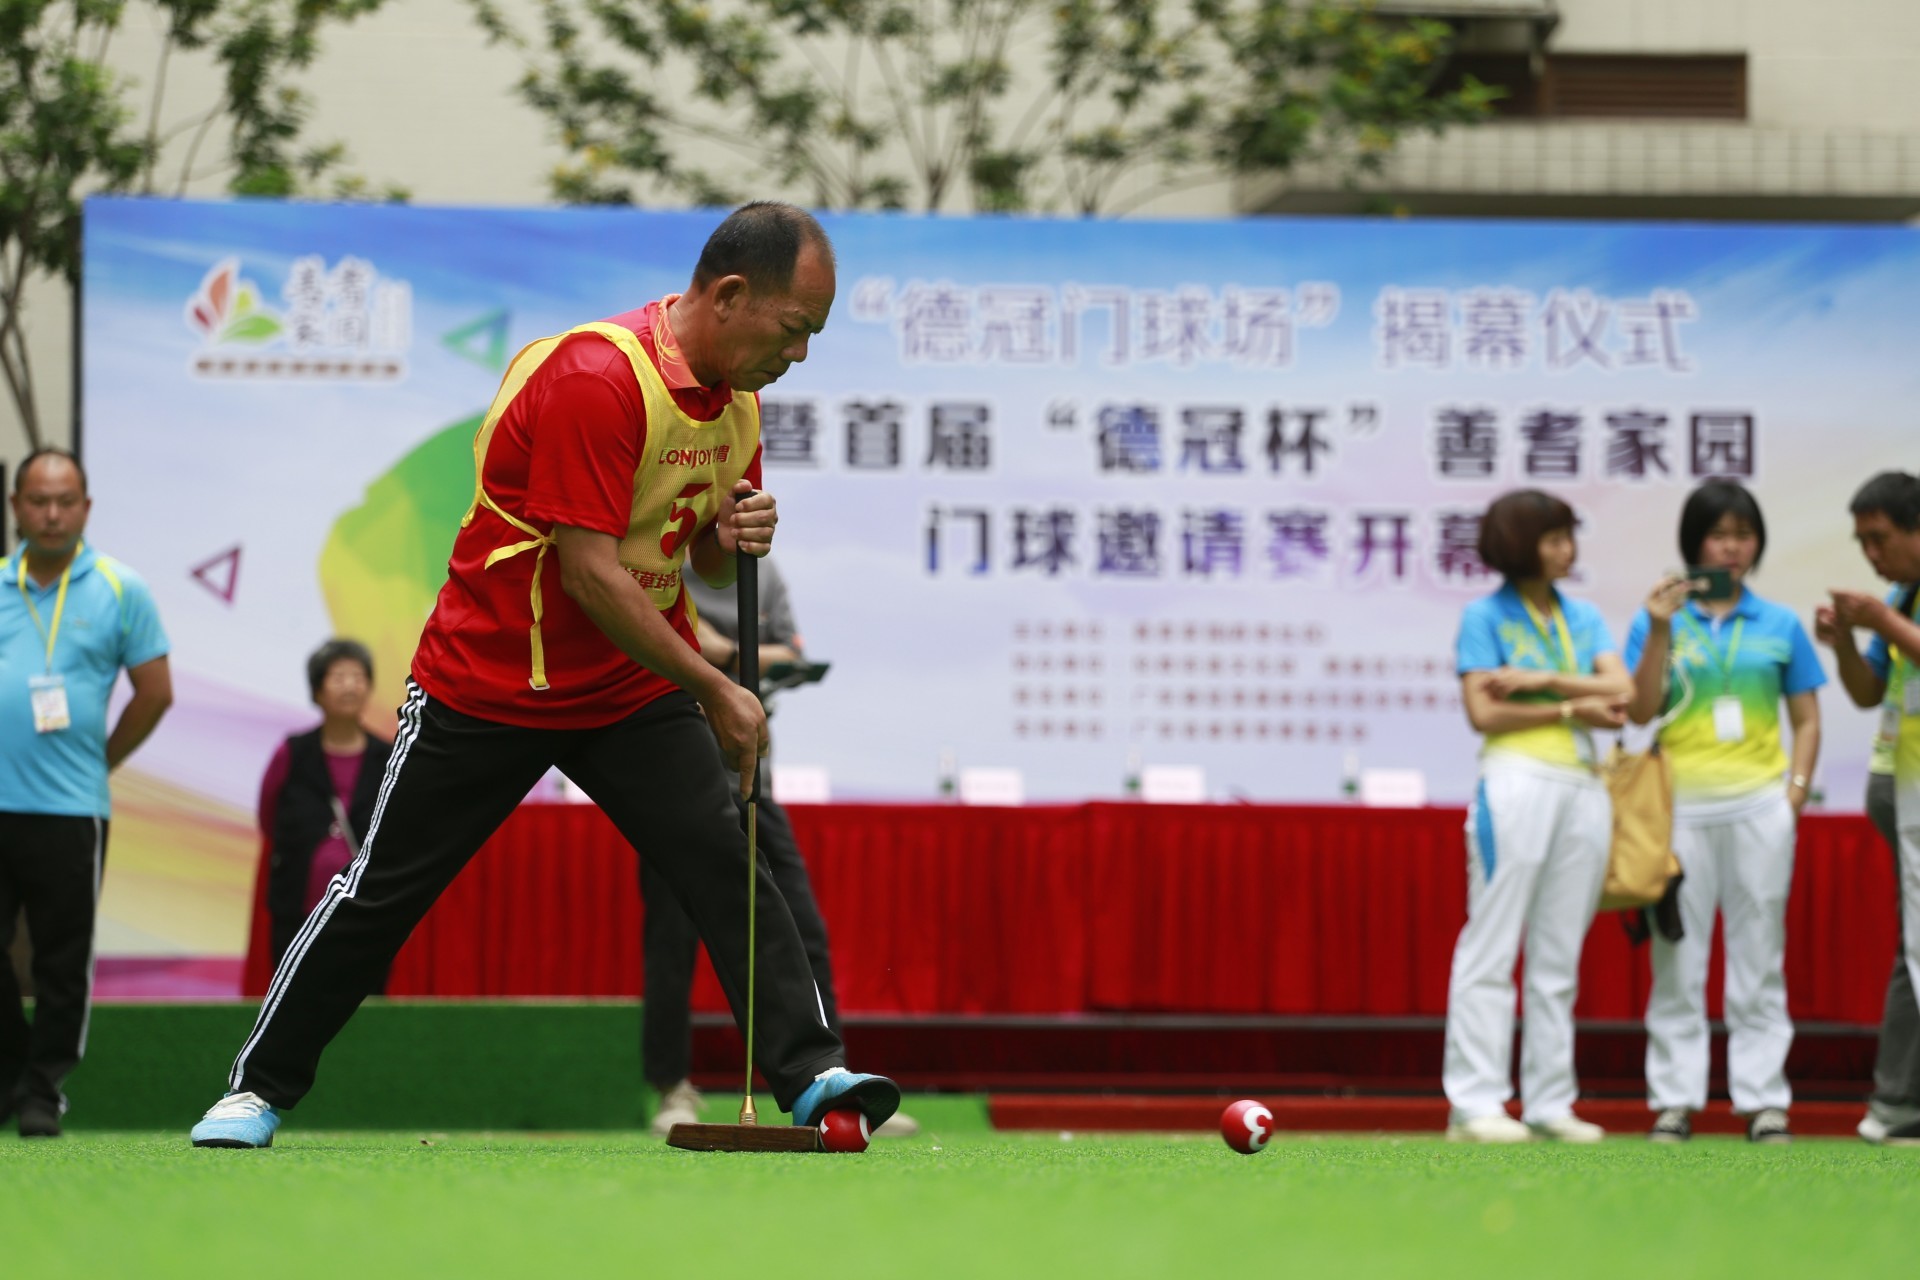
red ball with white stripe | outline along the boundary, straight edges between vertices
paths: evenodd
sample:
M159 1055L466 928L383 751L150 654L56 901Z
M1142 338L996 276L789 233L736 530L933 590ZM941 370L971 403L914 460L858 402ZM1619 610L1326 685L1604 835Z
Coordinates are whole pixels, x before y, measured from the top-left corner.
M1263 1150L1274 1131L1273 1115L1269 1108L1255 1100L1243 1099L1228 1106L1222 1115L1221 1124L1222 1136L1229 1147L1243 1154L1255 1154Z
M826 1151L840 1153L857 1153L866 1151L870 1140L869 1124L863 1112L853 1108L831 1110L820 1120L819 1127L822 1144Z

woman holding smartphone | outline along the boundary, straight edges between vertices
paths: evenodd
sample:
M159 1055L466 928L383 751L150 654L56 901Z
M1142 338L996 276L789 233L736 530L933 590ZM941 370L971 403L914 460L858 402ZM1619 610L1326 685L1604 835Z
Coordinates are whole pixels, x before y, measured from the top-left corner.
M1466 607L1456 648L1464 709L1473 728L1484 736L1478 786L1467 820L1468 917L1454 952L1447 1014L1444 1087L1452 1109L1447 1136L1453 1141L1520 1142L1533 1138L1586 1143L1605 1137L1602 1128L1574 1116L1573 1009L1583 943L1604 883L1611 827L1610 798L1595 773L1592 731L1623 726L1630 681L1598 609L1558 591L1577 558L1572 509L1552 495L1530 489L1503 495L1482 518L1478 547L1483 562L1506 579L1500 589ZM1522 1124L1507 1115L1515 1001L1513 975L1523 934L1526 942L1525 1011L1521 1064Z
M1790 1089L1783 1068L1793 1035L1783 976L1784 916L1792 875L1797 817L1806 800L1820 744L1817 689L1826 679L1806 631L1792 610L1759 598L1746 584L1766 549L1766 528L1758 503L1747 489L1730 481L1708 481L1689 495L1680 517L1679 546L1689 571L1658 582L1631 625L1625 649L1635 684L1629 714L1637 725L1659 720L1658 740L1671 765L1675 792L1674 850L1683 868L1678 905L1685 936L1678 942L1652 938L1653 987L1647 1011L1649 1107L1658 1114L1649 1135L1654 1141L1683 1142L1691 1136L1691 1115L1706 1103L1709 1057L1705 986L1716 910L1723 917L1729 1082L1735 1111L1748 1118L1747 1135L1754 1142L1789 1142ZM1782 718L1791 726L1791 764L1782 743Z

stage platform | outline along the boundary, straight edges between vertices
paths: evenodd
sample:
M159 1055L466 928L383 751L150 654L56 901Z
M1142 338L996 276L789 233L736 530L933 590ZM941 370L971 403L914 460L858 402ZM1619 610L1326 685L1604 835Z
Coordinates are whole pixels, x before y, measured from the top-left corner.
M319 1086L296 1111L302 1129L533 1130L631 1129L645 1125L653 1102L640 1085L637 1006L627 1002L370 1001L351 1020L323 1059ZM67 1083L70 1128L101 1130L186 1129L223 1093L229 1067L255 1022L255 1003L100 1004L94 1009L85 1059Z
M849 1058L859 1069L887 1072L909 1089L991 1092L1260 1093L1333 1097L1379 1096L1438 1097L1445 1023L1438 1018L1227 1018L1184 1016L1086 1016L1070 1018L848 1018L846 1029ZM1801 1024L1787 1066L1797 1097L1855 1104L1868 1092L1877 1040L1873 1029L1844 1024ZM1576 1063L1584 1097L1643 1098L1645 1034L1639 1023L1584 1021L1577 1026ZM742 1042L724 1016L699 1015L694 1044L695 1080L718 1088L737 1075ZM1724 1098L1725 1031L1714 1025L1711 1092Z
M1464 910L1463 812L1446 809L1104 803L1000 809L937 805L796 805L791 812L831 934L852 1063L896 1076L907 1088L982 1094L1274 1095L1305 1100L1398 1099L1420 1115L1437 1100L1448 963ZM424 920L394 966L389 1002L376 1002L326 1062L330 1088L312 1104L322 1114L364 1088L333 1089L335 1074L354 1081L472 1079L473 1104L445 1105L474 1124L570 1127L637 1123L641 912L633 852L592 806L523 805ZM1854 1108L1868 1091L1880 1006L1896 934L1890 857L1863 817L1814 814L1803 822L1788 922L1787 985L1799 1032L1788 1068L1800 1099ZM1647 949L1629 947L1616 916L1598 918L1583 956L1577 1064L1586 1097L1635 1105L1642 1095ZM742 1050L705 960L695 984L695 1080L719 1090L735 1089ZM220 1029L173 1108L200 1108L244 1033L250 1009L194 1013ZM561 1115L542 1099L543 1077L567 1080L582 1105ZM435 1113L436 1098L408 1093L378 1123ZM261 915L246 985L263 991L267 976ZM106 1055L118 1021L157 1015L102 1010L97 1050ZM442 1044L471 1046L464 1057L436 1058ZM1716 1092L1725 1037L1715 1032ZM94 1085L90 1061L74 1095Z
M843 804L792 806L790 813L831 937L840 1008L873 1018L1147 1016L1434 1019L1444 1017L1450 955L1465 912L1464 812L1459 809L1097 803L1016 808ZM408 997L636 998L641 990L640 911L635 854L594 806L525 804L514 814L430 912L395 962L388 993ZM1791 1012L1798 1022L1877 1026L1898 930L1891 854L1861 815L1810 815L1802 822L1787 924L1786 973ZM1650 974L1647 948L1630 948L1616 914L1596 918L1583 955L1578 1018L1633 1023L1642 1015ZM264 911L257 913L244 987L258 995L269 979ZM693 991L696 1011L720 1013L726 1005L704 960ZM1718 977L1709 982L1709 1015L1720 1015Z
M848 1044L855 1067L894 1075L909 1091L985 1096L996 1126L1046 1129L1209 1128L1230 1098L1254 1095L1271 1102L1287 1127L1316 1131L1433 1131L1445 1122L1445 1104L1438 1096L1440 1025L1432 1020L1204 1019L860 1019L848 1022ZM375 1000L366 1003L324 1058L319 1088L296 1111L301 1129L498 1130L611 1130L643 1127L654 1103L640 1071L638 1004L627 1002ZM93 1130L184 1129L215 1099L256 1014L251 1004L102 1004L95 1011L87 1058L69 1082L72 1128ZM1859 1119L1875 1041L1858 1028L1804 1026L1789 1064L1804 1133ZM1639 1059L1645 1038L1632 1026L1586 1024L1577 1041L1585 1098L1581 1109L1612 1129L1643 1127ZM718 1097L738 1089L741 1049L734 1028L704 1014L695 1029L696 1080Z

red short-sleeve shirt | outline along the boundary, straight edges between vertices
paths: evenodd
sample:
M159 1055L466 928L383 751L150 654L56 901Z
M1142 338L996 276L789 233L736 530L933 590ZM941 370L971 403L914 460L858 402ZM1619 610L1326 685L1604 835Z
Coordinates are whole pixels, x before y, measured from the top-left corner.
M562 589L558 550L549 550L541 581L547 690L531 688L531 582L536 555L530 550L485 568L487 555L526 536L483 507L455 539L447 576L413 659L412 676L429 695L466 714L507 724L541 728L588 728L614 723L677 686L622 653ZM514 398L495 429L485 461L484 488L498 505L544 533L560 523L623 538L629 530L634 476L645 450L645 404L627 356L605 338L586 333L568 338L554 349ZM733 400L728 386L700 387L671 350L664 360L656 336L664 300L610 320L635 332L683 412L700 422L716 419ZM698 649L682 595L664 615L688 644ZM758 453L746 472L750 484L761 485Z

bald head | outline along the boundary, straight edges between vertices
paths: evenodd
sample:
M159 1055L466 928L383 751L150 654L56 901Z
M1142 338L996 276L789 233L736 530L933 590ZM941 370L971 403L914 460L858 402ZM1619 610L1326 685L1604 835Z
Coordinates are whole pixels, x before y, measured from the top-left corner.
M774 201L755 201L735 209L709 236L694 271L690 293L700 293L727 276L741 276L756 294L767 295L783 293L791 287L795 271L804 251L811 250L831 269L833 262L832 244L813 215L795 205Z
M40 472L50 468L57 474L64 470L70 470L77 481L82 496L87 493L87 479L86 474L77 457L67 450L51 446L46 446L33 451L17 466L13 491L16 495L21 493L26 485Z
M690 369L703 386L725 385L736 392L759 392L808 357L810 340L824 329L835 295L835 268L831 244L819 224L803 209L776 202L755 202L735 210L711 233L688 292L672 301L666 316Z

